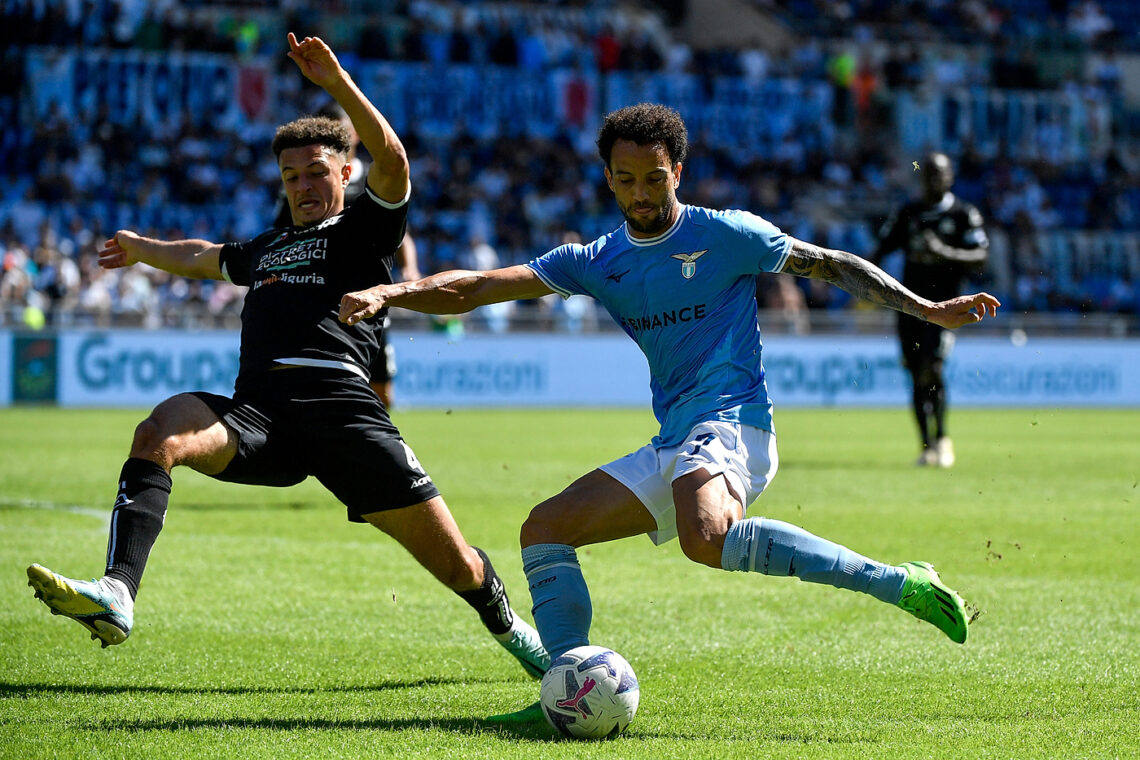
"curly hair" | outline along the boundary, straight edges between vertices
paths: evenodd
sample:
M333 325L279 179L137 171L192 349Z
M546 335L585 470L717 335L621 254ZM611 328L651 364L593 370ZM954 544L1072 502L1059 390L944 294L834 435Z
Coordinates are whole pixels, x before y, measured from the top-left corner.
M609 166L613 145L618 140L628 140L642 146L660 143L665 149L673 165L683 162L687 156L688 149L687 132L683 119L675 109L659 104L641 103L611 112L606 116L597 140L597 146L604 163Z
M272 143L272 147L275 157L279 158L282 150L311 145L320 145L345 156L349 154L352 144L351 136L347 129L337 120L324 116L309 116L292 121L277 128Z

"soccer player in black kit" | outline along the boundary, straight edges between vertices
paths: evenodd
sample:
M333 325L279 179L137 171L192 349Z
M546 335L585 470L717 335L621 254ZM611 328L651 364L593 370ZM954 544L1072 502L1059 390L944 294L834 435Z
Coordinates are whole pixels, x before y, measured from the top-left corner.
M112 513L105 576L93 581L73 580L35 564L28 568L29 583L52 612L76 619L106 646L124 642L132 628L134 601L149 553L162 527L171 490L171 469L181 464L225 482L287 487L313 475L346 506L350 521L370 523L395 538L422 566L474 608L492 635L536 678L550 663L535 630L512 612L503 585L486 554L466 542L440 494L368 384L367 370L375 360L383 316L350 327L337 320L342 293L391 281L390 268L405 231L410 186L408 161L402 144L386 120L364 96L327 45L318 38L297 39L289 33L290 56L307 78L324 88L343 107L373 159L365 192L345 208L344 193L352 171L346 160L352 139L344 126L331 118L304 118L279 127L273 142L292 218L292 226L270 230L249 242L217 244L202 240L158 241L120 230L106 243L98 264L109 270L142 262L182 276L227 280L249 288L243 307L239 373L232 398L201 392L176 395L160 403L136 429Z
M901 249L905 254L902 284L917 294L935 301L944 300L960 293L965 279L981 273L987 254L988 244L981 214L974 206L959 199L951 191L954 179L952 164L947 155L935 152L926 156L918 169L922 174L922 199L909 202L889 217L879 232L879 244L870 259L877 264L885 254ZM897 325L903 361L912 378L914 410L923 450L916 464L922 466L952 467L956 458L946 427L947 399L943 370L954 344L954 333L937 325L899 313Z
M394 347L390 341L390 320L386 314L382 323L382 329L378 331L379 349L374 362L368 369L370 384L387 409L391 410L394 399L394 382L397 371L397 365ZM359 137L348 116L340 106L334 103L321 108L316 115L329 117L338 121L348 129L350 137L350 147L347 158L352 167L349 183L345 187L345 204L348 205L365 191L367 170L363 162L357 155ZM415 280L420 278L416 245L410 233L405 232L404 238L395 254L395 263L403 280ZM274 227L282 228L292 226L292 213L283 187L279 193L274 217Z

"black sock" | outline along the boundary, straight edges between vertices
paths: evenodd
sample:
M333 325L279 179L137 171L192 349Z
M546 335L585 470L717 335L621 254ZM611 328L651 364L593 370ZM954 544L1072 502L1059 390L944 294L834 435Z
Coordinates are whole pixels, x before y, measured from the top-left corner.
M925 389L916 385L913 394L913 410L923 448L929 447L931 442L928 421L928 402Z
M935 433L937 438L943 438L946 434L945 416L946 404L946 393L945 388L940 381L934 388L932 392L932 415L934 419Z
M503 583L496 573L487 555L477 547L472 547L484 562L484 580L479 589L456 593L478 613L485 626L492 634L499 635L507 633L513 625L513 615Z
M105 575L121 580L129 588L132 598L136 596L149 553L162 528L172 484L170 476L161 466L148 460L130 457L125 463L121 471L118 494L112 514Z

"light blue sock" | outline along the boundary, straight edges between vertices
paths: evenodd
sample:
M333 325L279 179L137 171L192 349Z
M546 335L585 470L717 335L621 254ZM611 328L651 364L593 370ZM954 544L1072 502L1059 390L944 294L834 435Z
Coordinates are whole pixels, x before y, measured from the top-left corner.
M570 649L589 644L588 634L592 619L592 606L587 587L574 548L563 544L536 544L522 549L523 568L527 577L533 605L532 614L543 644L553 660Z
M898 603L906 576L905 571L898 567L879 563L793 525L768 518L748 518L734 524L727 533L722 553L722 568L732 571L748 571L777 576L797 576L802 580L863 592L890 604Z

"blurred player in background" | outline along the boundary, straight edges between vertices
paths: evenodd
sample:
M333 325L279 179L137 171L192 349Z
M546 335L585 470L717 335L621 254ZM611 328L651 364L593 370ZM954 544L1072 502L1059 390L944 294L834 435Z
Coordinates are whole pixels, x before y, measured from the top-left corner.
M382 285L344 295L340 318L351 326L393 305L428 313L454 313L505 300L586 294L600 301L649 359L654 411L662 429L649 445L593 471L534 508L521 529L522 557L531 590L535 622L552 657L588 642L593 609L575 550L581 546L646 533L657 545L678 536L682 551L693 561L715 568L784 576L864 592L934 625L957 643L966 641L971 614L964 601L927 563L883 564L788 523L744 515L774 476L778 463L771 405L764 380L755 295L755 276L776 271L826 281L865 299L953 329L995 313L999 301L984 293L935 302L916 295L863 258L796 240L755 214L685 206L675 198L688 148L685 124L674 109L643 103L607 115L597 141L606 179L626 222L622 227L588 244L565 244L524 265L488 271L450 271L415 282ZM534 718L534 705L514 717L524 720Z
M988 242L980 212L972 205L961 200L951 192L954 176L950 158L942 153L931 153L915 168L922 173L922 198L908 203L889 217L881 229L878 247L870 258L877 265L885 254L901 248L905 255L902 279L904 286L920 295L933 300L947 299L960 292L967 280L981 274L987 256ZM951 467L955 461L953 445L947 434L946 417L948 405L943 369L954 345L954 334L937 324L899 312L897 327L903 361L912 379L913 410L918 427L922 449L916 465Z
M273 142L291 214L291 226L271 229L249 242L217 244L202 240L158 241L120 230L100 254L99 265L109 270L142 262L182 276L227 280L250 287L243 307L239 373L232 398L201 392L176 395L164 401L137 427L112 514L105 576L92 582L72 580L36 564L28 568L29 583L52 611L77 620L106 646L123 642L132 629L134 602L149 554L162 528L172 486L170 471L181 464L223 481L270 486L292 486L312 474L346 506L350 521L370 523L395 538L422 566L474 608L490 632L535 678L550 662L534 630L512 612L503 585L486 554L466 542L439 492L367 383L367 368L375 362L382 316L349 327L338 321L338 305L344 290L388 281L394 254L404 236L410 191L409 166L403 145L386 120L363 95L327 45L317 37L299 41L289 33L290 56L307 78L324 88L346 110L373 160L363 193L346 207L344 191L351 178L350 135L335 119L305 117L279 128Z
M374 362L369 369L369 382L387 409L392 410L394 398L394 381L397 371L395 351L389 340L391 323L389 315L384 315L382 328L379 332L380 349ZM350 118L340 105L334 102L321 108L316 115L333 119L342 124L349 133L351 146L348 155L348 162L351 167L351 174L344 192L346 206L352 202L365 191L367 168L358 154L360 139ZM405 236L395 255L395 263L402 280L413 280L421 278L416 245L410 233L405 232ZM278 195L273 227L285 228L293 225L292 213L284 189Z
M394 393L394 382L398 369L395 349L390 339L390 317L385 313L380 339L380 345L376 360L370 368L370 384L387 409L391 409L395 400ZM421 278L417 248L414 239L410 233L406 233L396 253L395 260L401 280L415 280Z

